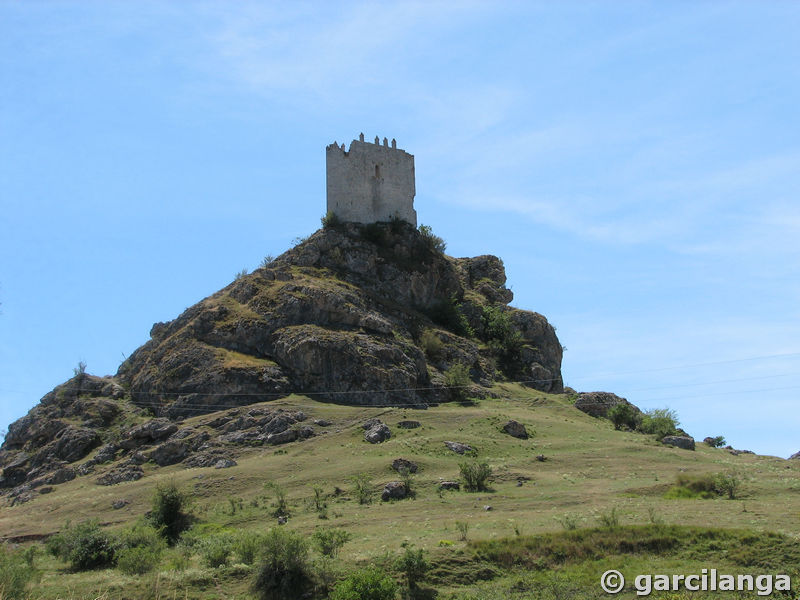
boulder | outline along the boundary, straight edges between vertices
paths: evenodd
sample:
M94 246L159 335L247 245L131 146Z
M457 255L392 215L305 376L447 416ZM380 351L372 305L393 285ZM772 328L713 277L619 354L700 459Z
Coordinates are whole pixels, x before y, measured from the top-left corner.
M460 490L460 483L456 481L440 481L438 488L444 490Z
M320 427L329 427L332 423L329 421L325 419L314 419L313 422L316 425Z
M183 466L187 468L210 467L214 467L221 461L234 460L226 454L224 450L218 449L214 450L210 450L199 452L191 455L182 462Z
M402 458L398 458L393 460L391 465L392 469L399 473L405 472L412 473L416 473L418 469L418 465L412 461Z
M502 426L502 430L509 435L516 438L523 439L528 439L528 433L524 425L515 420L510 420Z
M695 450L695 441L692 437L686 436L680 436L673 435L669 436L665 436L661 441L663 444L673 446L684 449L689 450Z
M800 451L797 452L789 457L789 460L800 460Z
M232 459L220 459L214 464L214 468L217 469L229 468L232 467L237 466L237 462Z
M58 485L75 479L76 475L76 471L72 468L66 467L55 471L45 479L45 483L52 485Z
M78 428L70 426L61 431L57 437L53 449L55 456L67 462L74 462L86 456L90 451L100 444L100 439L96 431L85 428Z
M415 420L404 420L397 423L397 427L403 429L414 429L420 427L420 422Z
M112 501L111 505L113 510L118 510L130 504L130 501L126 499L117 499L119 500Z
M376 418L370 418L361 425L362 429L367 430L371 429L376 426L379 425L383 424L381 420Z
M178 431L178 426L167 419L161 418L157 418L135 427L128 431L126 437L137 440L141 440L145 443L152 441L157 441L165 438Z
M125 465L113 469L100 477L96 481L97 484L107 486L118 484L123 482L134 481L142 478L144 474L140 466L133 465Z
M448 441L443 442L447 448L456 453L462 455L466 453L471 453L476 451L474 448L467 444L465 444L460 442Z
M595 391L597 392L584 392L579 394L574 405L578 410L595 417L607 417L608 411L614 406L621 403L626 403L631 404L627 400L612 393ZM641 412L634 406L637 412Z
M272 433L267 436L265 441L269 444L274 445L278 445L287 443L297 440L297 431L293 429L287 429L279 433Z
M373 444L381 443L391 438L391 433L389 427L382 423L381 423L369 429L364 435L366 441Z
M382 501L396 500L406 498L408 491L404 483L397 481L393 481L386 484L382 492L381 497Z
M169 440L160 445L146 454L148 458L160 466L168 466L182 461L188 455L188 449L183 441L177 440Z

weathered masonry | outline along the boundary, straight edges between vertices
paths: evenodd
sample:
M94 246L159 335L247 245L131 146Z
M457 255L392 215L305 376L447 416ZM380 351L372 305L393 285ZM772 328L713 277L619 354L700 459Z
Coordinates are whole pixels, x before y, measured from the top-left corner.
M397 147L394 138L390 144L385 137L382 143L377 136L374 144L365 142L363 132L358 139L352 141L347 152L343 143L340 147L336 142L326 147L327 201L327 210L346 222L371 223L399 218L416 226L417 218L413 203L415 192L414 156Z

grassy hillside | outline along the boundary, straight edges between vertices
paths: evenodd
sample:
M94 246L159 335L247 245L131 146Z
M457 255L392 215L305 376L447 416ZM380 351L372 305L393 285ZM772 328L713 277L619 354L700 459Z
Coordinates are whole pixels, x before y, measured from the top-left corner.
M797 572L800 523L800 462L755 455L738 455L699 444L695 452L664 446L643 434L615 431L610 423L576 411L567 395L551 395L514 385L497 385L498 398L481 400L473 405L446 404L424 410L353 407L321 403L297 395L271 405L303 410L311 418L331 421L316 437L282 446L252 448L237 457L238 466L226 469L144 466L144 479L108 487L97 486L86 478L75 479L28 503L0 509L0 537L28 546L58 531L65 523L96 519L108 531L121 531L146 514L156 484L171 481L193 496L194 540L240 531L265 531L278 526L274 515L275 483L286 491L291 516L284 528L309 536L318 528L342 528L353 536L327 568L340 575L368 562L388 565L405 545L425 549L432 568L425 586L438 591L441 598L588 598L599 593L598 577L606 568L619 568L624 574L692 571L707 567L733 572ZM254 568L236 562L215 569L204 565L198 552L167 550L157 570L145 575L128 576L113 568L71 573L66 564L41 552L34 561L42 576L31 598L248 598ZM470 444L493 470L489 492L439 491L438 481L459 479L459 464L469 460L445 448L446 439ZM742 483L736 499L664 498L678 477L735 472ZM385 483L399 478L389 465L398 456L417 462L420 471L412 477L413 498L382 503L379 493ZM375 446L364 441L362 423L375 416L391 427L392 439ZM371 504L359 504L353 492L352 478L365 472L376 491ZM532 437L525 441L507 435L500 428L510 418L525 424ZM326 507L321 518L312 501L315 486L322 488ZM406 418L420 421L419 429L401 429L395 425ZM186 420L202 429L214 414ZM663 540L649 546L632 542L653 537ZM130 502L120 510L111 508L116 499ZM465 539L456 522L468 523ZM632 587L618 597L636 597Z

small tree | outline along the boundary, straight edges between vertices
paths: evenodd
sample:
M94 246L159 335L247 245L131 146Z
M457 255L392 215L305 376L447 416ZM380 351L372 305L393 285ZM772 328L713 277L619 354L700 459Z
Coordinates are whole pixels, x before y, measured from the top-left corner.
M349 541L352 537L350 533L342 529L317 529L313 534L312 538L318 550L325 556L332 558L336 556L343 545Z
M396 567L405 577L409 593L413 598L418 590L419 582L423 581L430 567L430 565L424 556L425 552L423 549L415 549L412 547L407 547L404 552L396 562Z
M360 473L352 478L354 486L354 492L360 504L367 504L371 503L373 494L373 484L367 473Z
M170 545L174 545L184 531L190 527L192 520L191 516L188 512L190 503L190 497L179 489L175 483L171 481L157 486L151 501L151 510L149 518L152 525L160 531Z
M267 482L264 487L272 492L275 496L274 510L273 513L275 517L284 516L288 516L289 512L287 498L287 493L285 488L276 482Z
M727 495L728 499L735 499L740 491L741 485L741 477L738 473L731 471L718 474L714 477L714 484L717 490L720 494Z
M717 436L713 437L709 437L704 440L706 444L717 449L726 445L726 441L724 436Z
M488 491L488 480L492 473L491 467L485 462L480 462L476 461L460 463L459 466L460 472L465 485L465 490L473 492Z

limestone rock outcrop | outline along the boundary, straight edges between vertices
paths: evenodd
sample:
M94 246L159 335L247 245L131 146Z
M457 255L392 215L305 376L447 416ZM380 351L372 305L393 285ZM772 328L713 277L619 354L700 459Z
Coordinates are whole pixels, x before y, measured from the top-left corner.
M31 499L39 486L62 485L66 466L78 477L91 474L98 483L110 485L143 477L142 463L210 468L235 456L235 447L292 443L316 435L303 414L262 408L264 403L298 392L317 399L354 405L421 407L459 398L446 384L445 372L455 366L465 367L470 379L469 395L482 396L497 377L519 381L544 391L560 392L562 348L552 327L542 315L508 306L512 298L502 261L496 257L454 258L443 254L441 240L402 221L363 225L347 223L321 229L282 255L190 307L172 321L153 324L148 341L129 356L115 376L97 377L81 371L49 393L26 416L11 424L0 450L0 493ZM181 426L182 419L210 413L204 428ZM386 425L366 435L380 442L388 438ZM506 337L498 337L496 323L501 321ZM406 421L398 427L414 427L418 422Z

